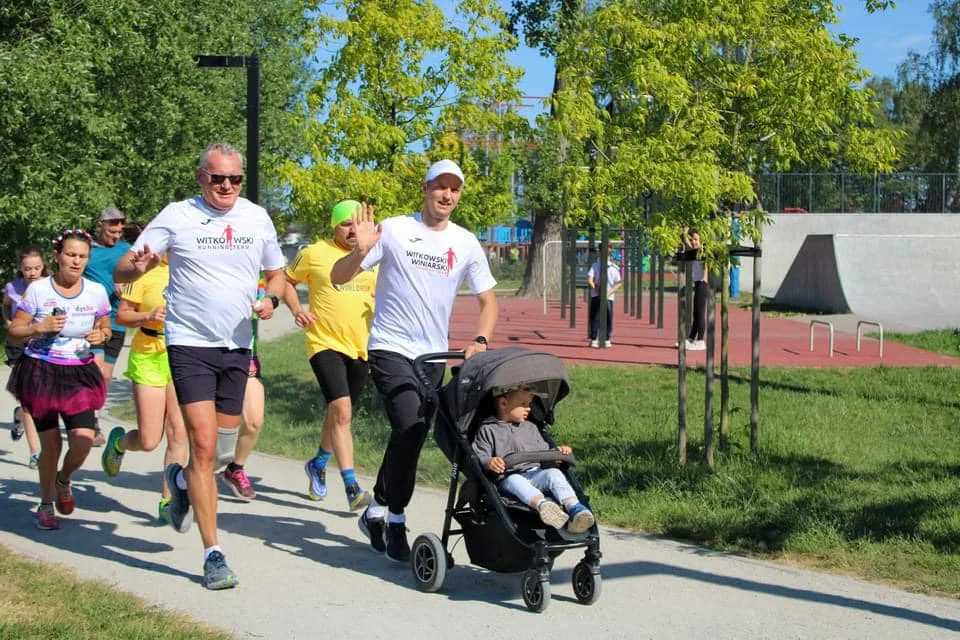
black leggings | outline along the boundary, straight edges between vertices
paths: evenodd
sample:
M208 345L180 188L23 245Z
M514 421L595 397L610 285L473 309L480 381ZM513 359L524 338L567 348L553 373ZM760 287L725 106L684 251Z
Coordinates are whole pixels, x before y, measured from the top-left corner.
M693 301L693 309L691 327L689 335L689 339L693 341L703 341L706 327L706 312L708 293L708 283L700 281L696 281L695 285Z

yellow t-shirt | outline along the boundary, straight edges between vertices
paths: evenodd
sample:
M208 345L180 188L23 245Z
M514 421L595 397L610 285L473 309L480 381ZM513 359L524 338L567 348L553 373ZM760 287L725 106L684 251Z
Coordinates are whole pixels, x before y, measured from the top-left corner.
M160 264L135 281L125 285L122 295L122 299L136 305L139 312L149 312L158 307L165 304L164 294L169 281L169 268L167 264ZM164 322L148 322L142 326L162 333L157 337L149 336L138 330L135 334L131 346L131 353L150 354L162 353L166 351L165 342L162 332L164 328Z
M374 309L374 295L376 279L376 270L362 272L346 284L335 287L331 284L330 273L335 262L350 252L327 238L303 248L285 271L294 282L307 284L309 289L309 309L318 321L306 328L306 349L309 358L323 350L333 350L355 359L367 360L367 342Z

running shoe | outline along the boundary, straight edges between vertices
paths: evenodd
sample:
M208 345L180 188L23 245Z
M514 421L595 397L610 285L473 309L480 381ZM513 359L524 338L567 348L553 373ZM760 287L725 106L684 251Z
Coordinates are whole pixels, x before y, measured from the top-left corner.
M68 515L74 511L75 507L75 502L71 487L69 482L63 483L60 478L58 472L55 482L56 498L55 503L57 511L63 515Z
M117 426L111 430L105 447L101 456L101 464L104 471L109 477L114 477L119 474L122 462L124 456L124 452L119 451L117 447L118 442L125 434L123 427Z
M243 468L230 472L229 467L222 472L221 477L231 490L236 497L247 501L251 501L256 498L256 493L252 486L252 484Z
M37 528L43 530L52 530L61 528L61 522L55 513L52 505L40 505L37 510L35 523Z
M309 460L305 464L304 468L309 480L308 492L311 499L315 501L323 500L327 496L326 473L326 468L317 469L313 463L313 460Z
M212 551L204 562L204 586L211 590L219 590L232 588L238 585L239 581L237 577L227 565L223 554L218 551Z
M358 519L358 526L362 533L367 536L374 551L381 553L386 552L385 531L386 519L368 519L369 507Z
M368 491L361 489L358 484L354 483L344 488L348 502L351 511L356 511L369 505L372 499Z
M169 510L170 498L161 498L158 504L158 520L160 524L164 525L170 522L169 514Z
M177 476L183 468L179 463L172 463L165 468L165 478L171 494L168 509L168 515L170 523L176 531L183 533L189 530L192 522L192 510L187 490L178 488L176 481Z
M14 409L11 430L10 434L13 441L18 441L23 437L25 430L22 421L18 416L21 411L21 407L18 406Z
M35 470L39 467L40 453L38 452L34 453L31 453L28 464L29 468Z
M386 529L386 557L396 562L403 563L409 562L410 558L410 548L407 539L407 529L404 522L398 523L388 523Z

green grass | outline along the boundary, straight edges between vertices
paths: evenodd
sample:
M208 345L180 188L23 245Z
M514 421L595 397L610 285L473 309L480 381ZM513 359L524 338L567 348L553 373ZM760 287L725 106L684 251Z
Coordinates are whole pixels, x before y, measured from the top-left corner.
M760 399L760 454L749 452L749 371L732 371L732 431L728 449L718 452L714 469L703 463L703 371L694 369L688 376L688 464L678 465L676 370L650 366L596 367L570 367L572 394L557 407L556 440L571 445L579 459L578 471L602 523L646 531L729 551L753 554L893 583L917 590L960 595L960 399L960 370L947 368L763 369ZM265 427L257 449L301 459L315 454L325 408L298 334L261 345L267 398ZM390 429L370 383L354 413L356 468L373 476L381 460ZM446 485L450 465L430 438L425 447L418 470L419 483ZM948 331L942 337L906 336L956 349ZM715 388L715 409L719 410L719 380Z
M184 615L170 613L148 605L136 597L116 591L103 583L79 580L65 567L25 560L0 545L0 639L39 640L88 638L127 640L134 638L148 638L160 640L199 640L228 639L230 635L193 620Z
M960 594L960 430L960 371L948 368L820 370L764 369L762 373L760 455L749 453L749 373L739 370L732 384L733 428L728 449L718 453L714 469L699 461L703 452L703 372L689 374L688 465L678 465L675 370L657 367L577 367L570 368L572 394L558 407L557 440L572 445L580 462L578 470L602 523L647 531L730 551L759 554L894 583L922 591ZM306 360L301 336L292 335L262 346L268 414L259 449L303 459L315 453L324 412L320 394ZM387 422L369 386L354 419L357 467L372 475L379 464L388 434ZM430 439L424 450L418 473L419 482L445 485L450 465Z
M885 332L884 336L886 340L898 342L922 349L941 353L949 356L960 357L960 330L948 329L944 329L915 333L899 333ZM870 334L875 337L879 334Z

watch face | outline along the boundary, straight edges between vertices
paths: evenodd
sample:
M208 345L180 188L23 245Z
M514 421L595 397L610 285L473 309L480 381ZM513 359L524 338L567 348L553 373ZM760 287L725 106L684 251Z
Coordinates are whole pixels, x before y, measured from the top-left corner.
M482 336L478 336L473 340L477 343L485 345L487 344L487 341L486 337Z

